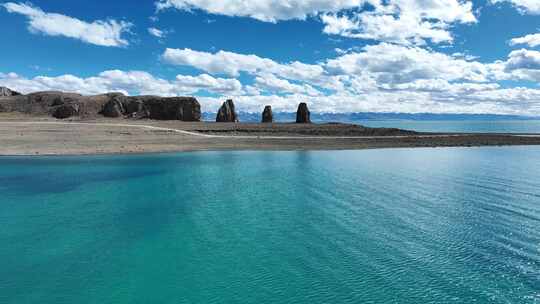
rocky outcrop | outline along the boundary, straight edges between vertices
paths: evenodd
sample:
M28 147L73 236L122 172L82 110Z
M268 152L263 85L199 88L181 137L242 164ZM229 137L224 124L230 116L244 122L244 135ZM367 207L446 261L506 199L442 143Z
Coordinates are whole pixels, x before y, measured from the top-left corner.
M223 104L220 108L217 114L216 121L217 122L238 122L238 116L235 110L235 106L233 100L230 99L223 103Z
M137 98L128 98L126 102L124 104L126 117L130 118L141 119L147 118L151 115L145 106L143 101Z
M200 105L196 99L191 97L176 97L164 98L152 96L153 97L147 97L143 102L143 108L147 111L149 119L164 120L198 121L200 121L201 115ZM139 100L139 97L133 97L135 101Z
M48 115L59 118L67 118L78 114L81 102L83 96L79 94L67 93L52 91L45 92L39 92L26 95L16 95L8 97L4 97L0 98L0 103L6 112L18 112L35 115Z
M112 97L104 106L101 112L103 116L111 118L115 118L122 117L126 111L124 105L125 101L118 97Z
M310 114L310 112L306 103L300 103L298 107L296 119L296 123L311 123Z
M273 118L272 107L269 105L266 105L262 114L262 123L271 123L273 122Z
M13 91L6 87L0 87L0 97L4 97L15 96L21 95L21 93L14 91Z
M78 109L77 105L73 104L69 104L65 105L61 105L55 108L52 113L52 116L58 119L64 119L79 115L78 114Z
M0 110L7 112L18 112L36 115L49 115L61 119L77 116L84 118L92 118L100 114L106 117L146 118L164 120L201 121L201 110L200 105L194 97L171 97L167 98L155 96L141 96L127 97L120 93L112 93L90 96L84 96L79 94L50 91L48 92L39 92L26 95L4 97L0 97Z
M201 112L200 105L196 99L191 97L174 97L166 98L155 96L137 96L133 97L115 96L108 101L103 108L101 114L108 117L149 118L149 119L164 120L199 121L201 118Z

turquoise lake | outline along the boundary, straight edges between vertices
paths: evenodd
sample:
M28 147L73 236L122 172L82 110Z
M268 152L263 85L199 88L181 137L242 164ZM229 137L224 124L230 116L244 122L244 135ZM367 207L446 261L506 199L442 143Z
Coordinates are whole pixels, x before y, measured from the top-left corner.
M540 120L367 120L363 121L354 121L352 122L371 127L375 127L398 128L412 130L422 132L451 132L474 133L540 133Z
M398 149L351 151L284 152L208 152L121 156L41 157L0 157L0 304L51 303L358 303L540 303L540 147L491 148Z

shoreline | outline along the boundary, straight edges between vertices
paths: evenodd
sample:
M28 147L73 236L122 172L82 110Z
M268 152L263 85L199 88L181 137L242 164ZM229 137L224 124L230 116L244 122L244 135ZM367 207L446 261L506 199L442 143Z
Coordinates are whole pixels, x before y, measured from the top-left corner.
M521 146L540 145L540 134L515 134L457 133L420 133L395 129L375 129L345 124L314 124L304 125L283 123L273 124L214 123L204 122L191 123L174 121L138 120L116 120L106 119L59 121L48 118L22 115L0 115L0 156L63 156L120 155L209 151L321 151L399 148L473 147L492 146Z
M161 155L170 155L182 153L202 153L207 152L211 153L216 152L260 152L312 152L355 151L382 150L391 150L412 149L416 150L429 149L469 149L492 148L517 148L536 147L540 145L505 145L493 146L480 145L478 146L436 146L430 147L426 146L396 147L373 147L354 149L349 149L345 148L341 149L308 149L286 150L278 149L274 150L270 149L259 150L251 149L227 149L217 150L213 149L205 150L188 150L152 152L121 152L99 153L60 154L0 154L0 158L48 158L77 157L89 157L93 156L100 157L142 156Z

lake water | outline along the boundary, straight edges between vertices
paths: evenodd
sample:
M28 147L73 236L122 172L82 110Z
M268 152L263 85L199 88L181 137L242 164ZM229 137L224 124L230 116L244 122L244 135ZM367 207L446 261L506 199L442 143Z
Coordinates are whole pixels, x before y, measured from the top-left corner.
M540 120L435 120L366 120L352 122L371 127L381 127L405 129L423 132L462 132L467 133L471 132L476 133L540 133Z
M0 304L41 303L330 303L540 303L540 147L494 148L399 149L331 152L209 152L130 156L56 157L0 157Z
M323 123L336 122L357 124L372 127L398 128L424 132L463 132L467 133L471 132L478 133L536 133L540 134L540 119L509 116L505 117L490 115L479 116L471 115L445 115L427 114L423 115L419 114L381 114L373 113L369 114L355 113L328 114L312 113L311 118L314 123ZM261 119L260 113L251 113L239 112L241 122L259 123ZM287 122L291 123L295 121L296 113L283 113L278 112L273 114L276 122ZM208 121L215 121L215 113L203 113L203 120Z

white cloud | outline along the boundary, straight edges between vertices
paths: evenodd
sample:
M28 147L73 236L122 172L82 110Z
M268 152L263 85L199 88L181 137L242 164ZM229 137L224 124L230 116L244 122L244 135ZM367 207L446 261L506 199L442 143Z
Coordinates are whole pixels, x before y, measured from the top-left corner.
M217 1L205 0L161 0L156 3L158 10L173 8L186 11L197 9L203 10L209 13L230 16L248 17L267 22L276 22L282 20L298 19L303 20L310 16L314 16L320 13L331 12L337 12L343 10L362 6L367 1L363 0L290 0L284 1L262 0L253 1L237 0L221 0ZM379 0L369 0L373 2Z
M371 11L362 11L352 14L342 14L336 13L322 15L321 20L325 25L323 32L327 34L344 36L349 38L370 39L405 44L424 44L427 39L435 43L452 42L453 38L449 30L450 25L454 23L473 23L477 21L472 11L472 3L468 1L454 0L434 0L430 1L416 0L390 0L384 3L374 3L375 9Z
M180 91L184 92L188 92L195 93L200 90L205 90L209 92L214 93L228 95L234 95L243 94L242 88L242 84L237 79L233 79L215 78L211 76L206 74L195 76L190 76L178 75L174 84Z
M540 115L540 90L526 88L504 89L492 89L469 92L464 94L441 92L403 91L374 91L361 95L337 94L326 96L310 96L302 94L297 94L282 96L275 95L237 96L233 97L239 111L258 112L262 111L264 105L272 105L274 111L294 112L299 102L307 102L312 112L340 113L355 112L391 112L414 113L457 113L480 114L484 113L495 114ZM204 111L216 109L223 98L215 98L199 97Z
M121 35L128 31L132 24L124 21L109 20L105 21L99 20L90 23L71 17L54 13L47 13L36 7L26 4L20 4L9 2L1 5L10 13L17 13L26 16L29 20L28 29L33 33L40 33L51 36L62 36L77 39L92 44L103 46L116 47L126 46L130 43Z
M151 27L149 28L148 29L148 33L158 38L163 38L165 37L167 33L165 31L157 29L158 28Z
M412 82L388 85L386 87L393 90L419 91L430 92L444 93L459 94L469 94L473 92L492 90L500 88L500 85L496 83L451 83L446 80L440 79L419 79Z
M277 65L274 61L254 55L246 55L223 51L220 51L214 54L212 53L197 51L189 49L175 49L167 48L162 56L163 60L168 63L178 65L190 66L215 74L226 74L232 76L238 76L241 71L246 72L254 73L260 70L267 70L272 68Z
M460 80L480 82L487 80L489 72L486 66L480 63L450 56L442 53L433 52L422 48L397 45L386 43L382 43L377 45L365 46L361 52L354 52L329 60L326 64L326 68L333 73L359 76L368 74L372 77L376 79L379 85L384 84L403 83L412 82L418 79L441 79L451 81Z
M534 89L506 91L495 81L502 80L540 80L540 52L523 50L511 52L507 61L498 61L486 64L475 61L474 57L460 53L449 55L416 46L410 46L382 43L358 49L352 49L337 57L312 65L296 62L283 64L267 58L222 51L215 53L200 52L188 49L180 50L168 49L163 56L164 60L170 63L194 67L212 74L226 74L237 77L243 72L253 76L253 84L244 85L244 95L238 95L241 109L251 111L274 99L277 109L290 110L298 101L311 101L314 111L402 111L485 113L532 114L528 112L539 110L539 90ZM528 105L519 110L519 99L528 95ZM293 105L284 105L287 100ZM324 91L319 88L324 88L331 91Z
M284 79L281 79L272 74L266 74L255 78L255 87L260 91L276 92L292 94L305 94L310 96L314 96L321 95L321 93L310 85L306 84L301 85L292 83Z
M509 70L527 69L536 70L540 70L540 52L530 50L523 49L519 50L512 51L509 55L509 59L506 63L506 69Z
M472 23L477 21L472 11L472 2L465 0L357 0L295 0L281 1L263 0L255 1L233 0L212 1L204 0L161 0L156 3L158 10L173 8L186 11L197 9L203 10L209 13L233 16L248 17L267 22L296 19L304 20L309 16L321 16L321 20L325 24L324 33L354 38L371 39L400 43L413 43L420 44L428 40L436 43L447 42L452 42L453 38L449 31L449 27L455 23ZM367 5L373 9L365 9Z
M128 94L171 96L199 93L201 90L217 94L236 95L243 94L241 83L235 79L215 78L209 75L204 74L196 76L192 76L178 75L175 80L171 81L155 77L147 72L139 71L131 71L112 70L105 71L94 77L83 78L72 75L63 75L55 77L40 76L30 79L22 77L14 73L4 74L0 73L0 85L19 90L20 92L27 93L38 91L55 90L85 94L99 94L109 92L121 92Z
M540 14L540 1L536 0L491 0L491 3L495 4L500 3L506 2L510 3L516 7L521 13L526 14Z
M540 45L540 33L536 34L532 34L521 37L515 38L510 40L510 45L516 45L525 44L531 47L535 47Z
M204 52L187 49L173 49L167 48L163 54L162 59L169 64L193 67L211 74L222 74L237 77L243 72L252 75L274 75L280 78L297 81L307 82L311 85L330 90L339 90L343 89L343 85L341 77L327 74L323 66L316 64L307 64L296 61L288 63L279 63L271 59L260 57L256 55L247 55L224 51L219 51L215 53Z
M323 32L327 34L344 36L345 37L363 39L370 39L405 44L415 43L416 44L424 44L426 38L435 43L450 42L454 39L447 30L447 25L443 23L433 24L413 16L402 15L398 17L391 15L382 15L370 13L363 13L351 18L344 16L332 15L328 14L321 17L325 25Z
M516 80L523 80L536 82L540 82L540 52L530 50L522 49L513 51L510 53L506 62L500 62L496 63L498 75L501 80L505 79Z
M280 77L292 80L320 82L320 85L329 86L336 85L335 80L326 78L324 74L324 69L320 65L312 64L307 64L296 61L284 64L279 63L271 59L260 57L256 55L247 55L224 51L222 50L215 53L204 52L187 49L173 49L167 48L163 54L161 59L170 64L184 66L190 66L212 74L224 74L236 77L242 72L253 74L275 74Z
M540 115L540 90L527 88L502 89L495 83L458 83L437 79L421 79L406 83L394 84L385 89L370 88L360 94L350 89L327 95L310 93L302 90L303 85L277 81L271 76L267 79L255 80L255 86L246 86L244 91L237 79L216 78L205 74L194 76L179 75L171 81L158 78L146 72L113 70L103 72L93 77L83 78L72 75L65 75L54 77L39 76L31 79L22 77L14 73L0 74L0 86L6 86L24 93L46 90L59 90L77 92L85 94L96 94L113 91L136 94L149 94L165 96L196 94L202 91L216 92L220 97L197 97L201 102L204 111L215 111L225 98L233 98L240 111L260 112L266 104L272 105L275 111L294 111L299 102L308 102L313 112L400 112L417 113L421 112L444 113L483 113ZM298 92L284 95L272 93L262 95L257 86L278 90L287 89ZM348 80L355 79L352 75Z

